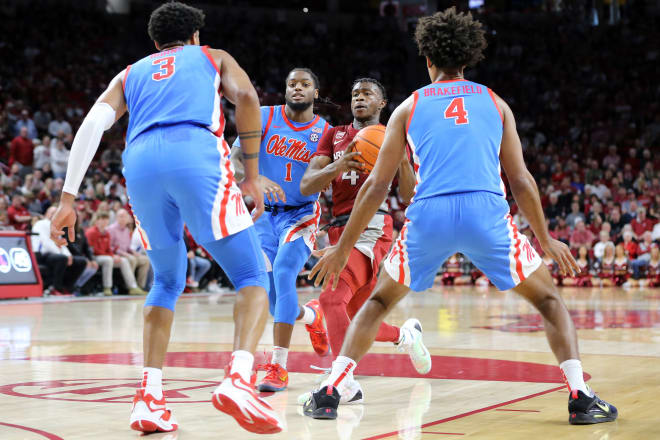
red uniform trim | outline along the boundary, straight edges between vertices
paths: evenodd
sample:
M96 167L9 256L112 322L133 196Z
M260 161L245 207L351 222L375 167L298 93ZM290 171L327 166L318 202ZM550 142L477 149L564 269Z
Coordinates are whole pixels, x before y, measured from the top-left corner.
M269 108L269 115L267 123L265 127L264 132L261 139L263 140L266 136L272 121L274 113L274 107L272 106L270 107Z
M227 206L230 196L230 189L233 184L234 180L234 176L231 170L231 160L225 160L225 167L227 174L227 183L225 184L225 188L220 208L219 219L222 237L229 236L226 222ZM223 138L222 144L225 155L228 157L230 153L229 148L225 140Z
M504 118L503 113L499 106L497 102L493 91L489 88L488 87L488 92L494 104L497 109L499 114L502 121L503 122L504 122Z
M124 76L122 80L122 87L124 92L125 92L126 84L127 77L132 66L133 65L128 65L125 70L125 72Z
M289 242L295 233L307 227L316 223L320 217L321 210L315 203L315 210L316 212L314 217L313 218L306 221L294 228L287 236L285 240L285 242Z
M508 220L513 232L513 238L515 241L515 248L514 259L516 267L516 271L521 282L525 280L525 277L522 268L522 263L520 259L521 250L520 245L521 240L519 239L518 234L517 226L513 222L513 218L508 214Z
M415 111L416 107L419 98L419 94L416 90L413 94L413 104L406 126L406 134L409 130L413 115Z
M449 80L445 80L437 81L433 82L433 84L444 83L454 82L463 81L468 81L465 79L453 79Z
M218 91L219 99L219 107L220 112L219 117L219 128L213 133L217 137L222 137L224 133L225 124L225 120L224 113L223 111L221 102L222 98L221 87Z
M399 241L399 250L398 248L400 260L399 273L399 277L398 281L401 285L405 283L405 274L404 261L403 242L405 241L405 237L407 230L407 226L405 223L401 231Z
M206 56L215 69L218 73L218 74L222 74L220 69L216 63L212 55L210 54L208 45L202 46L202 51Z
M285 122L292 130L297 131L302 131L306 130L310 128L317 123L320 118L320 116L315 114L315 118L308 124L304 126L299 127L295 127L289 120L286 115L285 108L284 104L283 106L282 104L281 109L282 116Z

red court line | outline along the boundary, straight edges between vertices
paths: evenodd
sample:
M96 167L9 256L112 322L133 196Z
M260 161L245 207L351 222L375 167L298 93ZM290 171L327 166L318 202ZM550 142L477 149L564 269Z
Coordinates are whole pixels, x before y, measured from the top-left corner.
M9 427L19 429L31 432L38 434L50 440L63 440L63 438L53 434L40 430L20 425L17 425L8 423L0 422L0 424Z
M459 436L466 435L463 433L457 433L439 432L425 431L421 431L422 434L427 434L446 435L454 435Z
M513 409L497 409L494 411L504 411L521 412L541 412L538 410L531 410Z
M447 418L423 424L420 428L424 428L444 423L469 416L486 411L529 399L560 390L566 386L564 385L526 396L508 401L482 408ZM370 437L363 438L362 440L378 440L398 434L399 431L390 432Z

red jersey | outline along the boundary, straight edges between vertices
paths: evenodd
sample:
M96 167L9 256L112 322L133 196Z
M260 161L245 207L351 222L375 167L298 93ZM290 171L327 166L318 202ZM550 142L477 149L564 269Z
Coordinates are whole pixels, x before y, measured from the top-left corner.
M94 226L89 228L85 231L85 235L87 239L89 245L92 249L94 255L107 255L112 256L114 255L111 248L110 239L110 235L106 229L102 234L96 226Z
M361 187L369 175L353 171L348 171L343 173L332 181L332 200L333 204L332 213L335 217L346 214L350 214L353 208L356 197ZM328 129L319 142L316 151L312 157L317 156L322 156L329 157L332 162L339 160L343 155L348 146L359 130L354 128L352 124L339 126ZM381 209L387 210L387 206Z

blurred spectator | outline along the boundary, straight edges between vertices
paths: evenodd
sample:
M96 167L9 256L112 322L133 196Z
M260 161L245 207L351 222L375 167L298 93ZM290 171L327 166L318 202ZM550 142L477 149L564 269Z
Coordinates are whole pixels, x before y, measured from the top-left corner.
M74 285L74 291L76 295L81 295L81 291L89 280L95 275L99 268L99 264L95 261L94 256L88 242L80 223L80 217L78 214L78 219L75 226L75 241L68 244L68 248L71 254L75 257L84 258L86 264L83 272Z
M64 142L59 138L55 138L57 139L52 139L56 146L50 148L50 161L53 174L54 178L64 178L66 175L68 161L70 152L65 147Z
M651 245L653 244L652 235L650 231L645 231L642 236L642 240L637 244L637 251L636 258L631 261L632 270L634 279L640 279L641 269L647 266L650 259L650 255Z
M112 143L109 148L104 151L101 156L101 162L103 167L109 169L112 173L117 173L121 172L122 157L122 153L116 144Z
M638 252L638 248L637 244L633 239L634 236L632 231L624 228L623 235L622 233L623 240L620 244L622 245L628 258L632 259L636 258Z
M45 164L50 162L50 136L44 136L42 140L34 139L33 142L35 146L33 152L33 165L35 169L42 169Z
M578 218L582 219L583 222L587 222L586 221L585 215L581 212L580 211L580 206L578 202L572 202L571 205L571 211L566 217L566 223L570 225L575 225Z
M594 245L593 249L593 253L594 257L598 259L602 259L604 252L605 247L610 244L615 245L610 239L610 234L606 231L602 230L599 235L599 241Z
M17 230L23 231L27 230L32 218L29 212L25 207L23 203L23 197L18 194L13 196L11 205L7 210L9 222L12 227Z
M570 240L570 247L576 251L580 246L584 246L588 249L591 249L594 239L594 235L590 230L585 227L584 219L578 217L575 221L575 227L571 235Z
M67 135L72 135L72 127L67 121L63 119L63 116L61 112L57 112L53 120L49 124L48 129L48 133L53 137L57 137L62 134Z
M37 129L33 120L29 118L29 114L28 110L23 110L20 117L15 124L15 131L20 133L23 128L27 129L26 130L27 138L31 140L37 137L38 135Z
M34 158L33 153L34 148L33 143L28 136L28 130L25 126L20 129L19 135L14 138L11 142L8 166L11 166L15 163L28 167L32 167Z
M56 210L56 206L51 206L46 212L45 217L34 224L32 231L38 235L32 237L32 246L37 262L48 266L52 275L52 283L54 289L49 292L53 295L66 295L75 292L74 285L86 267L87 261L84 257L72 255L66 246L58 246L50 237L51 220Z
M110 235L111 241L111 247L115 254L127 259L134 274L137 270L137 283L140 288L145 287L150 266L149 258L145 255L135 252L131 248L131 240L132 232L129 227L132 223L132 218L125 209L120 209L116 214L115 222L106 229Z
M130 264L127 259L113 253L111 246L111 237L107 230L109 219L109 215L106 211L97 212L93 222L94 226L90 227L85 233L85 235L94 255L94 259L102 269L103 294L107 296L113 295L112 288L113 284L112 282L113 268L117 267L121 269L121 273L130 295L143 295L147 293L138 287Z
M48 129L48 126L52 119L52 116L48 110L43 106L37 106L36 110L33 116L34 124L35 122L36 127L40 133L46 133Z
M636 218L631 221L631 225L635 236L641 238L645 231L652 231L654 226L658 221L646 217L646 209L643 207L639 207L637 210L637 214Z
M187 248L188 266L188 276L186 282L186 286L194 288L199 287L199 282L211 268L212 264L208 259L203 256L204 252L202 248L195 242L187 228L184 228L184 240Z

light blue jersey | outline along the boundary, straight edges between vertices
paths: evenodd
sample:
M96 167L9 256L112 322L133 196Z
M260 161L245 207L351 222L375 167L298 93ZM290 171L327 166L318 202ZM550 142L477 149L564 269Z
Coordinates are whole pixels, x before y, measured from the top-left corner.
M136 137L154 127L186 123L200 126L221 137L224 126L220 100L220 73L206 46L186 45L152 54L127 67L124 82L124 93L130 115L127 136L127 143L132 142Z
M477 191L485 191L504 196L504 186L501 179L499 155L503 129L502 115L495 103L492 91L485 86L465 80L455 80L432 83L414 92L414 104L407 127L407 140L413 152L414 163L417 179L415 200L441 195Z
M284 106L261 107L262 123L262 133L259 160L259 173L281 186L286 195L286 205L297 206L317 201L318 193L308 196L303 196L300 192L300 182L323 134L332 126L317 114L312 121L301 123L292 122L287 118ZM233 145L240 147L240 138L237 138ZM276 204L281 206L281 202Z

